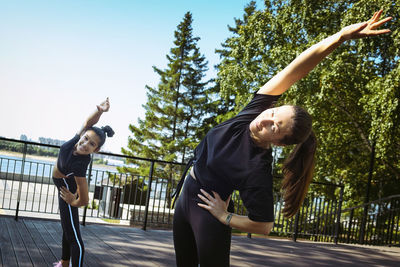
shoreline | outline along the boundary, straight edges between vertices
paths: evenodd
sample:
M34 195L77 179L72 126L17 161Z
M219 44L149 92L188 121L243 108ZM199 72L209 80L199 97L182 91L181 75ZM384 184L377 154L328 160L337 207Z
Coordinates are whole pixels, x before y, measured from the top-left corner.
M44 160L56 162L57 158L57 157L42 156L36 155L27 154L26 157L27 159ZM22 158L23 153L21 152L8 151L4 150L0 150L0 155L16 157L20 157Z
M25 159L40 160L47 161L51 162L56 163L57 159L57 157L43 156L27 154ZM17 152L4 150L0 150L0 156L5 155L3 156L20 157L22 160L23 153L21 152ZM111 169L113 172L114 170L113 169L117 170L116 169L117 166L112 165L100 164L93 164L93 166L100 167L100 168Z

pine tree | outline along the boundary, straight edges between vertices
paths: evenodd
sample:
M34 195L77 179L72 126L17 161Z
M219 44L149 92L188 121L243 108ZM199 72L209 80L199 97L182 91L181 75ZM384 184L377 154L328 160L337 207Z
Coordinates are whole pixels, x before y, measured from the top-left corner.
M192 21L192 14L188 11L174 33L175 38L174 45L167 56L168 63L167 68L163 70L153 66L154 71L160 75L160 81L156 89L146 85L147 93L147 103L143 106L146 111L145 118L138 120L138 126L131 124L129 128L133 135L129 137L128 148L122 148L122 153L126 155L159 160L186 162L202 136L201 126L204 115L204 107L207 102L207 97L205 92L208 81L203 82L204 77L207 70L207 63L205 57L201 54L197 45L200 37L193 37ZM122 168L119 171L143 175L149 175L149 164L136 161L127 162L136 164L136 168ZM162 166L158 164L155 174L164 177L171 177L178 172L171 166Z

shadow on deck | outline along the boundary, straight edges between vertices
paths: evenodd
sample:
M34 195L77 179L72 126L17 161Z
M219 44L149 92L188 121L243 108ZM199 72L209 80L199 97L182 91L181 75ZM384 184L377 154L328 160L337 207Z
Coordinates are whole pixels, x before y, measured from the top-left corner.
M400 248L378 247L373 247L324 243L318 243L301 241L296 243L288 240L267 238L250 238L239 236L232 236L231 266L243 267L250 266L400 266ZM175 258L171 231L155 230L144 231L137 228L95 224L90 224L80 227L85 246L85 266L108 266L112 267L127 266L175 266ZM17 266L51 266L61 256L61 226L59 221L25 218L15 221L13 217L0 215L0 266L10 267Z

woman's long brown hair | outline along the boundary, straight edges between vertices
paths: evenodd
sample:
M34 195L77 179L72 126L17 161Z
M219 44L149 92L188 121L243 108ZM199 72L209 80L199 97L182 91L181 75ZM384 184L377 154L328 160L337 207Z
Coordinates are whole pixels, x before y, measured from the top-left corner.
M281 142L286 145L297 144L295 148L284 163L283 170L284 178L282 184L282 188L284 192L284 205L283 212L284 216L289 218L293 216L297 213L301 206L305 197L312 179L314 169L316 146L316 138L314 133L311 128L312 119L310 115L303 109L297 106L293 106L294 110L294 116L291 136L286 136Z

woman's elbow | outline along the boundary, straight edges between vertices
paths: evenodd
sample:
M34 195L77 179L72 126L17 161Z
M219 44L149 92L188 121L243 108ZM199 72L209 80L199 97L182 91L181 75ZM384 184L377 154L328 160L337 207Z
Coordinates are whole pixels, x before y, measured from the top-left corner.
M80 206L82 207L83 206L87 206L89 203L89 199L87 198L81 198L79 201Z
M265 235L269 235L273 227L273 222L267 222L264 228L263 234Z

